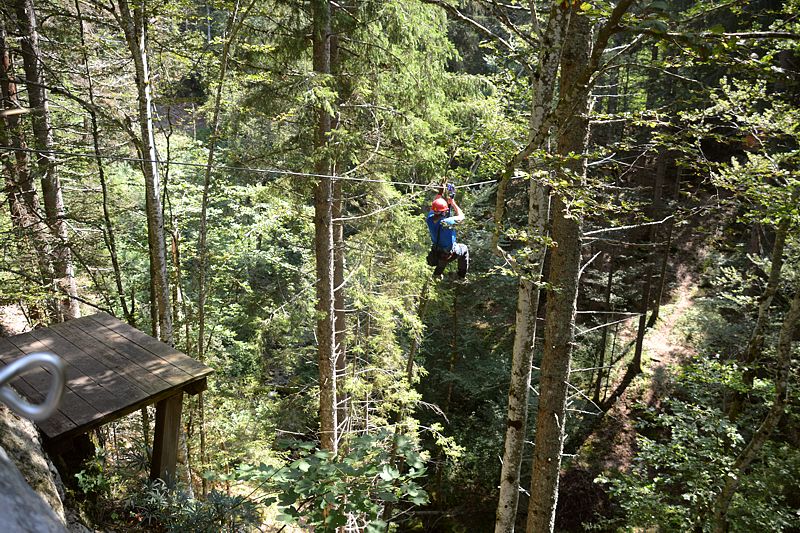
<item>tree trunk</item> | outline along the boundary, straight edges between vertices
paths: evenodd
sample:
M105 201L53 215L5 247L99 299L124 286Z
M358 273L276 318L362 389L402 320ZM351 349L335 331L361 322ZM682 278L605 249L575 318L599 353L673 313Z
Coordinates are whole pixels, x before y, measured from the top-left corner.
M53 150L53 137L48 102L41 65L38 34L35 11L32 0L16 0L16 10L18 27L21 37L21 47L29 102L29 106L33 109L32 116L35 145L39 151L37 157L37 170L40 176L47 225L52 235L55 283L59 296L58 314L60 319L67 320L79 317L80 311L77 299L77 291L71 254L69 245L62 192Z
M756 432L734 462L730 472L725 478L725 483L721 492L715 502L713 516L713 533L725 533L727 526L727 515L731 501L746 471L774 430L783 414L785 406L788 400L792 350L792 341L798 332L800 321L800 286L798 286L789 311L784 320L780 332L777 350L777 359L778 371L775 381L775 395L772 406Z
M343 388L346 369L347 328L345 292L345 261L344 226L342 221L338 220L342 215L342 182L338 180L333 185L333 197L332 216L335 221L333 227L334 273L335 343L337 386L337 421L340 426L344 425L347 418L347 395Z
M555 195L553 205L552 237L556 244L552 253L549 277L550 288L547 298L543 354L540 375L540 390L533 461L527 532L534 533L552 531L554 527L562 449L565 435L567 389L574 336L574 326L581 254L581 222L579 213L570 211L560 193ZM591 26L587 16L571 16L561 61L561 99L565 98L568 92L576 95L572 108L572 114L558 137L558 151L560 155L584 154L588 140L588 96L583 89L574 87L583 68L589 63ZM585 158L569 161L566 165L574 174L565 174L564 179L579 187L586 171ZM571 9L580 9L577 4Z
M529 143L525 150L517 155L505 168L498 185L494 219L495 226L493 238L493 247L497 248L505 205L505 194L508 181L519 164L544 142L548 135L552 121L546 119L555 112L552 108L561 53L570 16L571 10L559 3L554 2L551 6L547 25L544 31L540 58L536 71L531 78L532 93L531 114L529 121ZM530 1L531 13L535 13L533 0Z
M44 286L51 285L54 277L50 254L50 248L47 237L48 232L39 213L40 209L37 191L30 170L30 160L19 114L11 113L0 119L0 144L15 149L13 158L2 158L7 172L5 177L7 194L11 213L12 227L21 239L27 238L39 268L39 278ZM0 16L0 93L2 97L2 109L16 109L21 107L17 97L17 87L13 80L15 75L12 57L6 43L6 31L5 20Z
M337 423L341 429L346 425L348 408L348 394L344 391L347 354L347 324L346 315L344 222L340 219L343 215L343 182L337 179L333 184L333 202L332 206L334 269L335 344L337 384ZM341 79L341 67L339 53L339 35L333 32L330 38L330 66L332 74L336 77L337 83ZM337 95L341 102L344 93L341 83L337 84ZM335 130L338 126L338 117L334 115L331 119L331 129Z
M598 371L594 389L592 401L596 404L600 402L600 395L603 378L604 377L605 357L607 349L608 332L609 324L603 325L601 340L599 346L599 352ZM614 260L612 255L609 260L605 297L605 310L610 311L612 306L610 305L613 285L613 277L615 269Z
M783 258L786 242L793 218L787 216L779 222L771 255L771 265L767 285L760 299L756 323L751 334L746 348L739 356L739 361L745 368L743 380L747 388L752 388L756 371L750 367L759 357L763 349L765 331L769 316L769 310L774 297L777 292L784 260ZM733 420L737 418L742 408L745 398L744 393L734 393L727 415ZM792 199L796 201L798 194L798 189L792 192Z
M667 269L669 261L669 256L674 229L674 222L671 220L667 222L667 235L662 254L658 286L654 300L654 308L646 326L649 328L654 327L659 316L661 301L665 290Z
M204 176L197 255L198 259L197 273L198 277L198 300L197 321L198 325L197 354L199 360L204 362L206 344L205 333L206 317L205 306L207 294L207 288L206 284L208 264L207 228L208 224L207 215L213 167L219 133L219 119L223 86L227 71L230 50L243 19L237 20L239 5L238 0L227 23L226 32L229 36L224 44L220 61L220 68L215 95L208 154ZM201 392L198 398L200 446L200 461L203 466L207 463L206 451L206 435L204 405L204 398ZM204 497L208 495L208 482L203 476L201 489ZM252 8L254 2L251 2L245 14Z
M652 219L657 220L663 218L663 190L667 168L669 164L669 153L663 153L658 156L656 167L655 178L653 188L653 198L651 206L652 214ZM660 301L662 294L660 290L654 302L652 314L646 324L646 328L651 328L656 324L660 310ZM658 226L650 226L650 241L654 245L657 239ZM667 244L662 259L662 265L664 265L663 273L666 274L666 265L668 258L669 244ZM648 300L653 295L648 294ZM658 286L662 286L660 281Z
M501 474L500 490L495 529L495 533L514 532L519 495L521 465L527 426L529 394L537 324L537 314L540 292L538 284L541 279L546 248L531 238L529 244L534 251L529 264L530 273L521 275L518 284L518 297L508 405L507 424ZM531 181L529 185L529 206L528 229L531 237L545 236L549 213L549 193L542 185Z
M315 189L315 245L317 289L317 332L320 398L320 441L323 449L336 453L338 448L335 334L334 259L332 211L333 190L329 158L325 152L331 127L331 116L321 104L316 113L316 123L314 139L315 172L321 176ZM311 0L312 16L313 70L321 80L330 75L331 8L328 0Z
M149 70L147 48L147 29L146 0L136 4L132 10L127 0L119 0L119 13L123 32L134 64L141 138L138 141L142 162L142 168L145 184L148 237L153 292L155 296L157 316L152 318L158 325L158 336L163 342L173 345L172 322L165 239L163 213L160 194L159 173L152 115L152 83Z
M515 330L509 391L507 423L495 528L495 533L510 533L514 531L518 506L521 465L527 426L529 392L536 331L536 317L539 304L539 294L538 284L541 278L546 250L536 239L544 236L549 214L549 195L542 185L531 180L528 187L529 203L528 230L528 245L533 252L531 257L525 259L518 283L518 298L515 322ZM563 38L568 24L570 12L554 2L551 7L545 32L541 59L536 72L530 80L532 90L531 115L529 122L529 137L533 139L537 137L544 139L544 117L552 106ZM501 207L501 191L498 189L498 206ZM530 15L535 16L535 10L532 6Z

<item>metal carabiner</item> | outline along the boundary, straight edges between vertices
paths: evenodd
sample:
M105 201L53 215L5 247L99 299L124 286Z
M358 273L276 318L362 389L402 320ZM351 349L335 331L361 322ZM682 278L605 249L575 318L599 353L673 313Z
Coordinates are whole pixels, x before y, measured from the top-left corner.
M12 410L20 415L36 421L40 421L49 418L57 408L62 398L66 381L65 365L62 359L50 352L39 352L29 354L18 359L0 369L0 401L4 402ZM52 380L45 400L39 404L32 404L21 397L9 387L5 385L15 378L38 367L43 367L51 373Z

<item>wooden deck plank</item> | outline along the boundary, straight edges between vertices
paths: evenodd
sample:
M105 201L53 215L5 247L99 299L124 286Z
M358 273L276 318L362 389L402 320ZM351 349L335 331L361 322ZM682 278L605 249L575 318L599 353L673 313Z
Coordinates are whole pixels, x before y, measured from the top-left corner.
M67 380L65 392L60 409L78 426L100 417L103 414L98 406L111 405L116 405L120 403L114 395L104 389L89 376L65 360L65 372ZM48 350L47 346L29 333L12 336L8 340L26 354ZM37 389L41 390L37 385Z
M60 435L72 430L78 426L59 410L56 410L53 415L46 419L36 423L47 437ZM23 379L18 378L12 381L11 386L14 389L27 400L37 404L43 401L44 397ZM1 362L0 366L3 366Z
M178 385L194 377L185 372L156 358L149 352L128 341L123 337L112 330L92 320L86 320L82 318L71 321L73 326L78 328L98 342L114 350L132 362L138 364L171 385Z
M164 390L157 394L149 396L141 401L131 404L120 410L106 414L106 415L81 426L76 426L68 431L58 435L55 439L52 439L53 443L68 440L75 436L85 433L112 421L117 420L146 406L154 404L183 390L185 386L206 380L208 378L198 378L193 382L179 386L175 386Z
M112 394L119 401L104 406L97 410L115 409L132 401L138 401L149 394L128 380L120 373L111 368L103 361L95 358L61 336L52 328L42 330L35 330L30 333L46 346L47 350L57 354L70 364L91 378L105 390Z
M131 361L113 349L96 341L82 330L73 326L68 322L50 326L51 330L78 347L87 355L103 362L106 366L132 382L139 388L148 394L155 394L166 388L170 388L170 384L141 366Z
M28 353L46 351L54 353L64 360L68 379L63 399L56 413L50 419L38 423L51 446L57 447L70 439L144 407L184 392L192 393L205 389L207 378L213 370L168 346L106 314L77 319L25 334L0 339L0 365L4 365ZM51 382L51 376L44 368L38 368L13 381L12 386L32 402L40 403Z
M40 403L44 400L46 392L49 388L52 378L48 371L42 368L38 368L23 375L11 381L11 385L31 402ZM69 408L65 403L67 396L74 394L69 389L65 388L63 399L57 410L51 417L39 424L41 428L48 437L54 436L77 427L77 423L71 418L70 414L75 414L71 408L75 404L69 404ZM7 338L1 338L0 343L1 351L0 356L4 364L9 364L13 361L25 355Z
M208 367L162 342L136 329L106 313L102 312L87 317L105 326L139 346L169 363L194 376L208 375Z

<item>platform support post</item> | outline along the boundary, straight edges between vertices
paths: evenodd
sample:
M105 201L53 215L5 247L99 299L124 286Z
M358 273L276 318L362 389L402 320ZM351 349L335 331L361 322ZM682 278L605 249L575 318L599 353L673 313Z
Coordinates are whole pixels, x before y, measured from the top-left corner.
M183 395L183 390L174 395L160 401L156 405L155 433L154 437L150 479L162 478L170 486L174 486L176 479L176 468Z

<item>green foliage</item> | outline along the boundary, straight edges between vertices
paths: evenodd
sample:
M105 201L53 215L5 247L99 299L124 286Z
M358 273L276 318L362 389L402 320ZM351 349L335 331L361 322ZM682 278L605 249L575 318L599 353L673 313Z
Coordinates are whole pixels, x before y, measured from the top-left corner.
M622 519L602 522L606 527L645 528L657 526L666 531L709 530L711 507L734 460L746 441L742 428L731 422L719 407L719 399L726 386L734 385L740 379L731 377L730 367L713 361L698 360L677 377L678 395L688 399L671 399L660 411L643 405L637 430L639 450L629 471L598 477L597 482L604 484L623 513ZM784 485L790 477L797 475L800 454L783 444L776 443L769 445L746 479L732 505L730 516L731 531L780 531L791 523L793 514L787 500L792 492Z
M231 496L213 489L205 500L189 499L183 490L168 488L161 479L146 484L128 498L126 506L131 515L138 525L151 529L158 527L170 532L227 532L231 533L257 530L262 520L256 504L243 496Z
M105 493L109 490L111 482L103 471L96 471L93 473L85 469L75 474L79 489L86 494L93 494Z
M265 505L277 504L280 513L276 518L284 522L320 528L326 532L345 525L356 526L367 531L385 531L386 525L383 519L385 505L421 505L427 503L429 497L417 482L425 475L424 457L410 439L402 435L394 435L387 431L350 438L339 457L335 457L329 452L314 449L312 444L296 443L294 447L296 459L283 467L259 466L241 466L235 475L239 479L257 483L259 487L277 492L277 496L267 496L260 501Z

